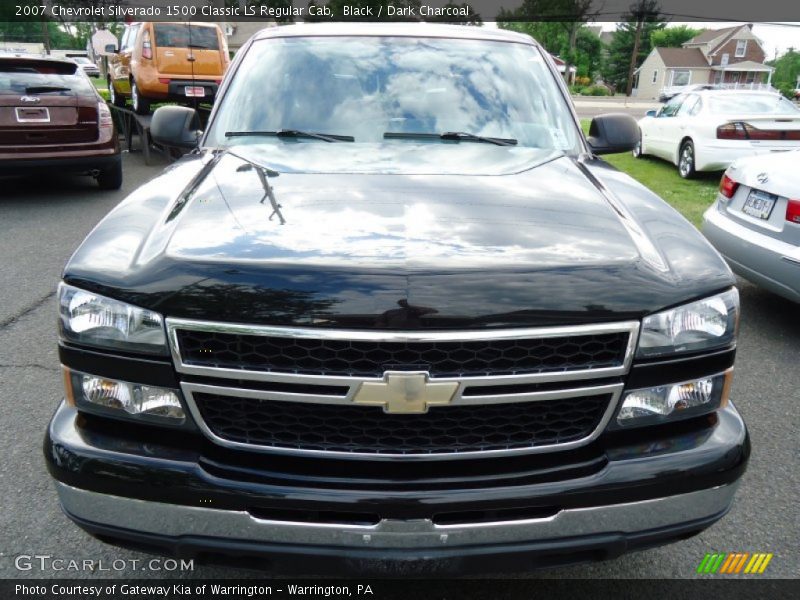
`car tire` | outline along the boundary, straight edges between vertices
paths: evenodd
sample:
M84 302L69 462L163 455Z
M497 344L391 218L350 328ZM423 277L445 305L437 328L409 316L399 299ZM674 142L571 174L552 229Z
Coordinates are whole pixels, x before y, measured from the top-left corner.
M687 140L681 145L678 160L678 171L680 176L685 179L690 179L694 177L696 173L695 168L695 152L693 143L691 140Z
M141 115L146 115L150 113L150 101L147 99L142 97L134 79L131 83L131 92L132 106L135 113Z
M640 130L638 140L631 152L633 157L637 159L643 158L645 156L642 152L642 135Z
M100 171L96 178L99 188L103 190L117 190L121 187L123 179L122 163L120 159L114 166Z
M125 98L116 92L114 85L110 77L107 81L109 93L109 99L112 104L117 107L123 108L125 105Z

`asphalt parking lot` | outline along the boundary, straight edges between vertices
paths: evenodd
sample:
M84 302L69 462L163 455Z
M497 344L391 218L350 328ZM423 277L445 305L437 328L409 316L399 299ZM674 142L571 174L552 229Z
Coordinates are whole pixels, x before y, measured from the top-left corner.
M62 393L56 348L56 316L54 294L63 263L94 224L130 191L156 173L161 167L145 167L139 154L124 155L125 185L120 192L101 192L90 179L44 176L26 179L0 179L0 403L0 487L4 492L0 523L0 578L84 577L88 578L144 576L131 568L107 571L56 571L45 569L18 570L15 565L18 555L48 555L54 558L102 561L108 565L119 559L147 559L145 555L104 545L86 535L62 515L42 457L41 444L45 426ZM516 574L523 577L586 578L624 577L639 578L690 578L706 552L771 552L775 555L763 577L798 577L800 573L800 504L797 499L800 488L800 410L800 378L797 359L800 355L800 307L741 281L742 319L733 398L751 429L753 455L732 510L726 518L697 537L670 546L629 555L605 563ZM187 572L147 572L146 577L259 577L262 573L199 565Z

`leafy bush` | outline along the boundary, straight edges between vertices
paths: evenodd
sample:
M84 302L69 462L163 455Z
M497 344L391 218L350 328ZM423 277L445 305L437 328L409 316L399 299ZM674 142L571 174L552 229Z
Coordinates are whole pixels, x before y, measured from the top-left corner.
M575 79L576 86L574 87L579 87L583 88L590 85L592 82L591 78L587 76L580 76Z
M110 94L108 90L109 89L99 89L97 90L100 95L106 102L110 102Z
M790 83L773 83L773 84L783 96L789 99L794 99L794 90L796 86Z
M609 96L610 94L608 89L604 86L598 86L594 86L588 87L582 90L581 95L586 96Z
M571 86L570 87L570 92L575 95L579 95L580 94L584 91L585 87L582 85L573 85Z

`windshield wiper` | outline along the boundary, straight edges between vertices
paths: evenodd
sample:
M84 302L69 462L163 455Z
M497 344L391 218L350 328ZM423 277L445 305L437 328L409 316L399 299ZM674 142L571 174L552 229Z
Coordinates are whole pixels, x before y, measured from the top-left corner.
M305 131L294 129L282 129L277 131L230 131L225 133L225 137L229 138L234 137L257 137L264 136L275 137L298 138L302 137L322 140L326 142L354 142L355 140L353 136L326 134Z
M29 94L33 94L53 92L66 92L71 91L71 88L60 86L52 86L43 85L39 86L27 86L24 91Z
M437 139L459 141L470 141L494 144L504 146L511 146L517 144L517 140L509 138L501 138L481 136L465 132L424 133L386 132L383 136L384 139Z

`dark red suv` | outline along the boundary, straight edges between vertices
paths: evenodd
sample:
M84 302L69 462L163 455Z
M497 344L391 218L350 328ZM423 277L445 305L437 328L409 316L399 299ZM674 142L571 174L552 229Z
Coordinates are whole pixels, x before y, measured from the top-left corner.
M72 172L94 176L102 189L118 189L122 183L122 170L119 142L110 110L89 79L75 62L41 57L0 56L0 174L21 174L39 170Z

